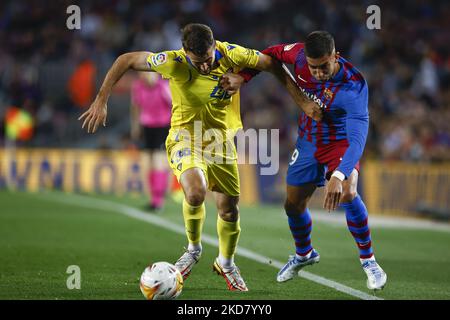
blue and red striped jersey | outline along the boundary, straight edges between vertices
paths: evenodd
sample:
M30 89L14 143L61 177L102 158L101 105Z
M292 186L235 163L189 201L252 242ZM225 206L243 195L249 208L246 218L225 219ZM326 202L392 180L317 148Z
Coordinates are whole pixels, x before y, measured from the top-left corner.
M283 63L294 65L295 78L298 85L310 98L318 99L324 108L324 116L322 122L317 122L301 113L298 120L298 136L297 145L306 142L313 143L319 152L321 148L330 147L330 144L336 143L340 145L348 143L348 147L337 170L341 172L347 177L349 176L362 155L367 138L369 122L368 103L368 85L361 73L346 59L339 57L338 62L341 68L332 78L326 81L318 81L311 75L307 63L303 43L296 43L292 44L284 44L272 46L262 51L265 54L269 55ZM248 81L259 72L247 69L239 73Z

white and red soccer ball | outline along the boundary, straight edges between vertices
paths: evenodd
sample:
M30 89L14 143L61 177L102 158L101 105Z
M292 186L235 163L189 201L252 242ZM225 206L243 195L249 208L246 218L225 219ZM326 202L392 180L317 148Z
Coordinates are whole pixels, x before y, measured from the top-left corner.
M156 262L146 268L142 274L140 280L140 289L146 299L151 300L167 300L176 299L181 294L183 286L183 278L180 272L174 265L167 262Z

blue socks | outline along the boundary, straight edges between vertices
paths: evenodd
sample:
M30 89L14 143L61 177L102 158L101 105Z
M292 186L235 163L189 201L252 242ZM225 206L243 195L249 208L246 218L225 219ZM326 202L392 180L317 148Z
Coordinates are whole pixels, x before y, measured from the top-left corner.
M308 255L312 250L311 242L311 238L312 222L310 213L307 208L304 212L296 216L288 216L288 221L291 232L295 242L296 254L303 257Z
M364 204L359 195L357 195L351 202L347 203L342 203L341 207L345 209L346 215L347 225L349 230L353 236L355 240L359 250L360 255L360 259L368 259L373 256L373 252L371 240L370 229L368 225L368 213L366 208Z

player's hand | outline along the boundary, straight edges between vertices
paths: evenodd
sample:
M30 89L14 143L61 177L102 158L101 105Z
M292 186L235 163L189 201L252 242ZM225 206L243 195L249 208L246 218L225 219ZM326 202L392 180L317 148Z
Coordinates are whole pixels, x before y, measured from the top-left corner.
M308 101L302 106L302 110L304 111L306 115L316 121L321 121L323 117L323 110L317 103L313 101L308 99Z
M228 94L232 95L236 93L244 82L244 78L238 74L230 73L231 72L224 74L221 78L219 82L219 84Z
M97 99L91 104L88 110L81 115L77 120L84 120L82 126L82 130L87 124L87 133L95 133L99 125L101 124L106 127L107 108L107 104Z
M326 187L326 193L323 207L329 212L333 210L336 210L339 204L341 196L343 191L342 182L337 178L332 176Z

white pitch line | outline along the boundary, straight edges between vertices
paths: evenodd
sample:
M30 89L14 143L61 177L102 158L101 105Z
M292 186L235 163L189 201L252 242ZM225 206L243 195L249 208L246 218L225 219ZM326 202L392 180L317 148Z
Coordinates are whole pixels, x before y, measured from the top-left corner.
M129 206L105 200L97 199L86 196L71 194L64 194L66 197L55 196L52 194L40 194L38 199L47 199L51 201L74 205L92 209L92 208L117 212L135 219L143 221L185 236L185 227L155 215L151 215L140 210ZM311 281L334 289L338 291L355 297L364 300L383 300L383 299L352 288L331 280L306 271L300 271L299 276ZM285 264L242 247L238 247L236 254L254 261L279 269ZM206 243L215 247L219 247L218 238L202 233L202 242Z

